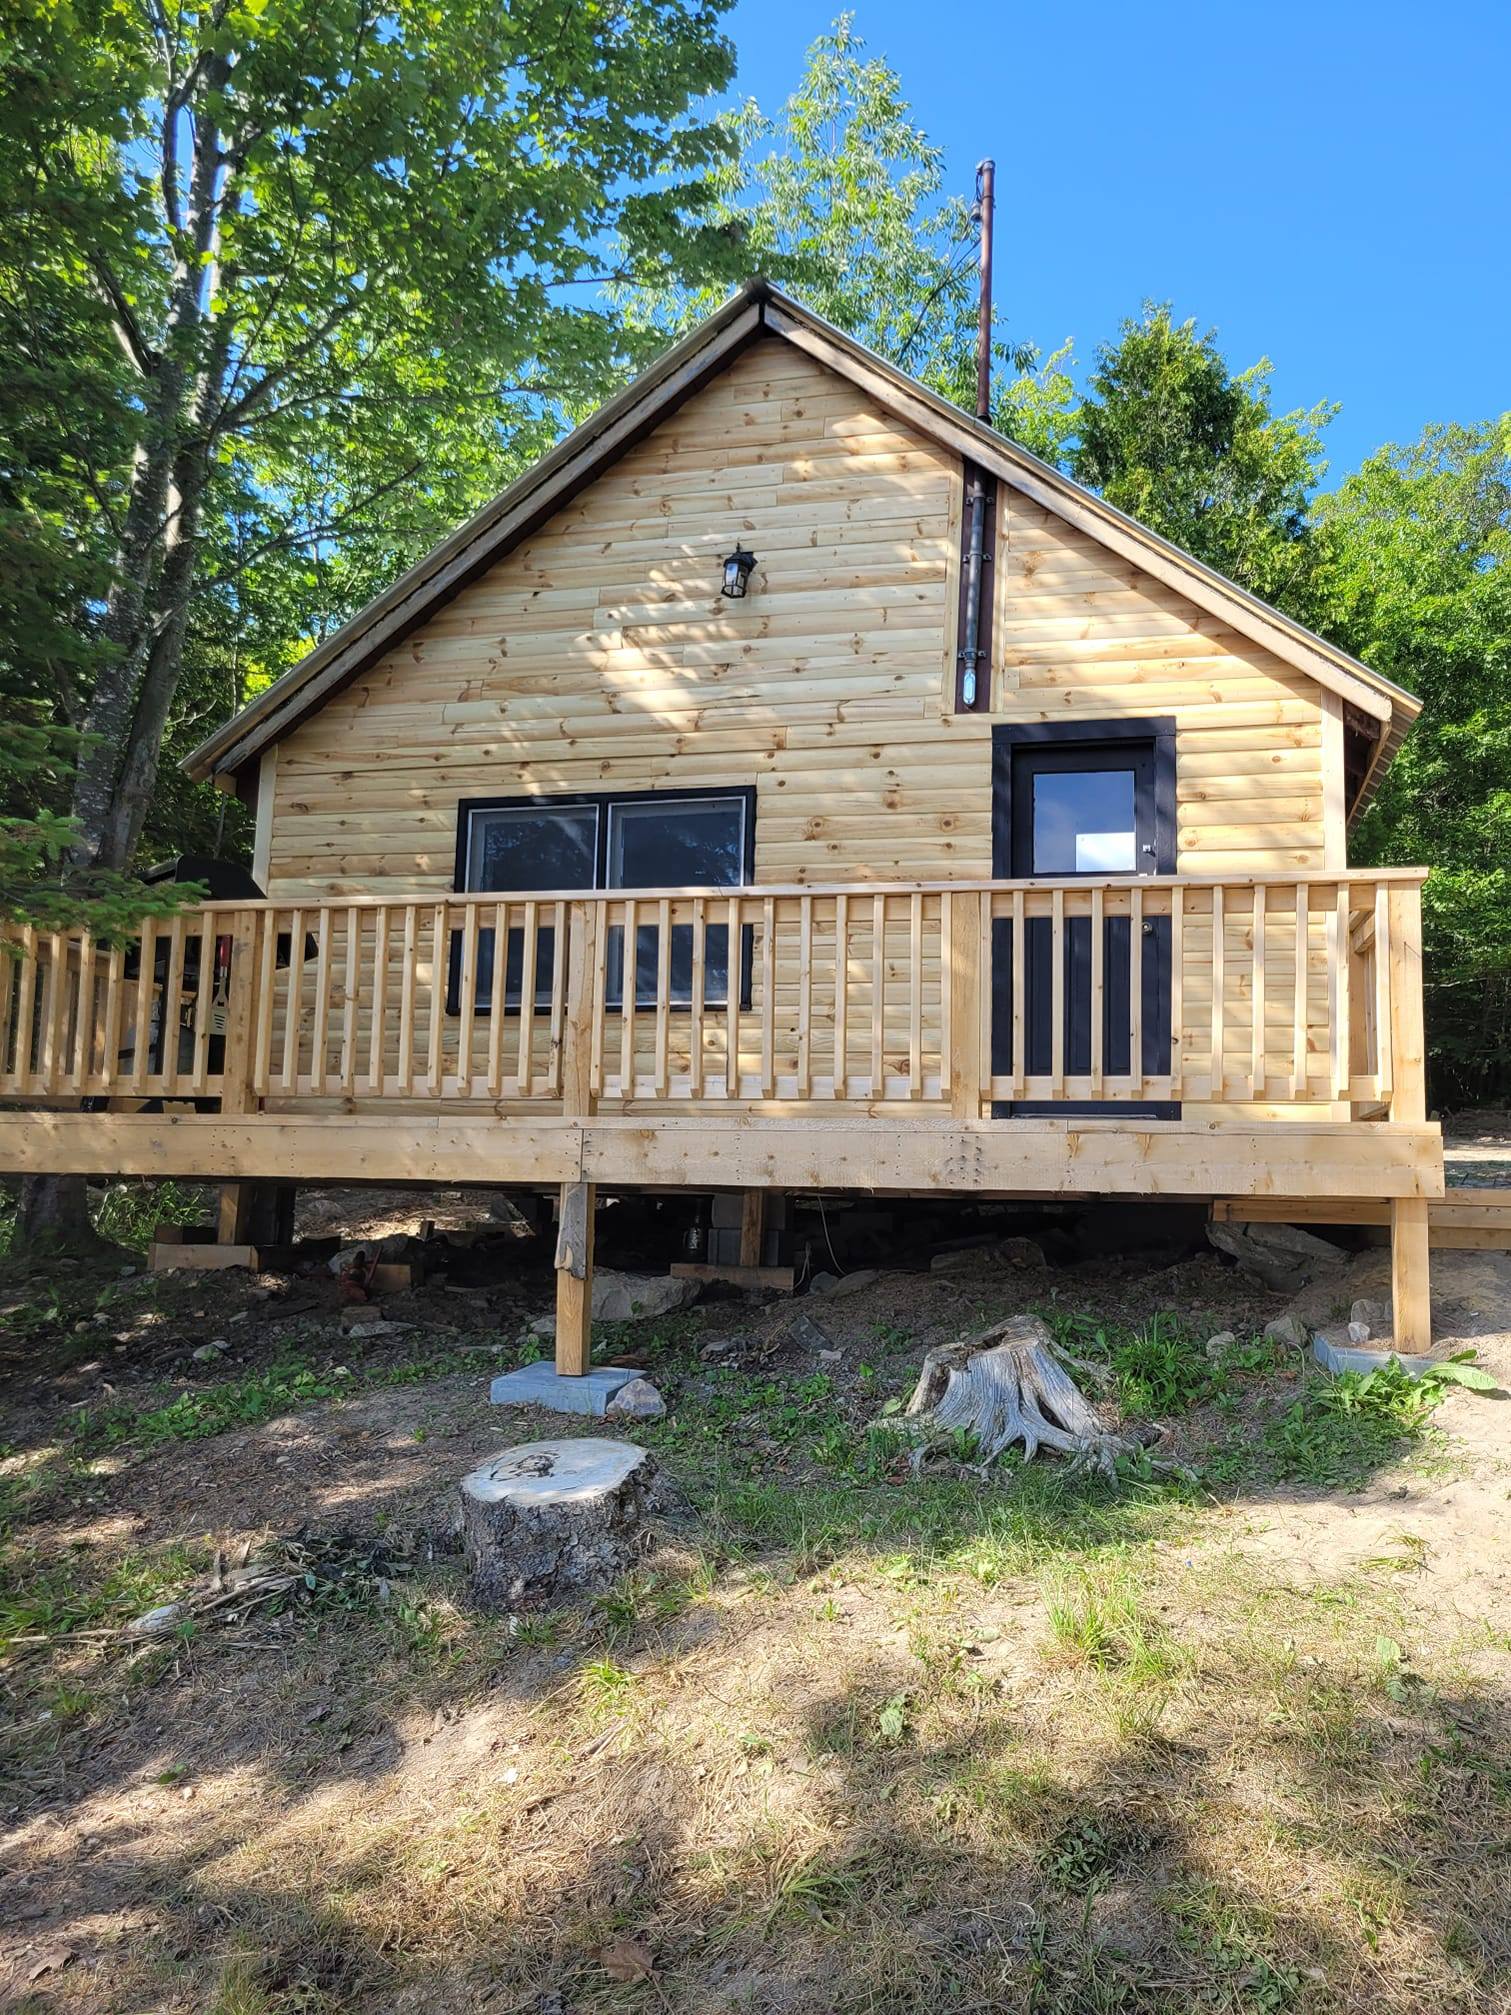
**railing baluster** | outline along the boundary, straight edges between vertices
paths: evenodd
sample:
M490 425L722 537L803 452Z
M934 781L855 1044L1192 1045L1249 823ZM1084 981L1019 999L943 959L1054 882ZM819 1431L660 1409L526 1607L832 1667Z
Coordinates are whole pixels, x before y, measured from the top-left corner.
M464 912L461 944L457 1074L459 1095L464 1098L470 1097L475 1026L478 947L478 904L474 901L468 901Z
M842 892L835 897L835 989L833 1035L833 1097L842 1100L848 1097L848 984L849 980L848 935L848 896Z
M8 929L4 934L7 942L0 946L0 1080L20 1077L19 1063L13 1063L13 1024L12 1011L15 1001L21 958L9 948L10 934Z
M444 1012L448 987L449 959L448 906L445 902L434 905L432 921L432 947L427 1034L427 1089L432 1098L439 1099L444 1093Z
M291 917L290 954L287 976L286 1006L280 1087L283 1094L290 1095L297 1091L305 950L304 918L302 908L294 907Z
M767 895L763 900L762 921L763 949L763 964L760 1075L760 1096L766 1099L772 1098L775 1090L775 1019L777 967L776 944L777 928L775 898Z
M1171 888L1170 957L1170 1054L1171 1098L1177 1102L1183 1097L1184 1077L1184 918L1183 889L1178 884Z
M1027 920L1025 895L1021 888L1014 888L1011 899L1012 1004L1011 1009L1012 1074L1011 1097L1017 1099L1024 1097L1027 1073L1026 971L1028 957L1026 927ZM993 949L990 938L982 956L990 963Z
M706 986L707 926L706 901L701 897L694 897L692 907L692 940L690 994L688 1025L690 1094L695 1100L703 1095L703 1017Z
M134 1095L144 1092L151 1049L151 1028L155 989L155 968L157 933L155 919L143 918L138 941L138 973L135 991L135 1015L131 1066L129 1074L129 1090ZM29 1026L23 1032L29 1045L30 1035ZM29 996L23 1003L29 1015Z
M1392 1062L1393 1033L1392 1026L1390 978L1390 909L1388 884L1376 884L1374 900L1374 1021L1376 1094L1383 1102L1390 1099L1393 1085Z
M360 960L363 932L363 912L354 905L349 905L346 914L345 964L343 978L343 1006L339 1081L343 1097L350 1100L355 1091L359 996L360 990Z
M216 937L214 912L207 912L202 915L199 936L198 981L195 994L194 1037L192 1056L192 1085L195 1095L204 1095L207 1083L211 1015L215 974Z
M886 895L872 895L872 959L870 1081L869 1097L873 1100L885 1097L884 1017L885 1003L885 949Z
M495 1102L502 1097L503 1071L503 1050L507 1011L507 971L509 907L505 901L494 903L492 920L493 946L488 1012L489 1016L487 1076L486 1092L488 1099ZM527 933L526 952L529 966L532 1013L534 968L533 934ZM521 1016L524 1012L524 995L522 991ZM528 903L527 913L537 906Z
M413 1096L415 1075L416 1000L418 974L418 907L412 900L404 907L404 930L400 984L400 1020L397 1065L398 1088L403 1097Z
M524 1099L534 1095L534 1030L539 905L528 899L523 906L522 964L516 1073L518 1095ZM500 972L496 953L495 972Z
M1265 1094L1266 943L1267 914L1265 886L1256 882L1252 898L1251 1010L1251 1054L1249 1080L1250 1099L1264 1100Z
M165 994L161 1012L161 1088L165 1094L177 1091L182 1029L182 1007L187 929L187 919L180 913L170 921L169 954Z
M1051 895L1051 1097L1063 1097L1065 1068L1065 890L1057 885Z
M620 1097L627 1102L635 1097L635 1043L638 996L638 907L634 898L626 898L623 902L621 995Z
M1104 1074L1104 970L1105 892L1099 885L1091 889L1090 942L1090 1066L1091 1095L1094 1099L1102 1097Z
M275 907L269 911L259 953L256 1009L251 1078L252 1089L257 1098L266 1098L270 1089L272 1044L274 1018L278 929L278 913Z
M328 1054L328 1026L332 985L331 912L328 904L322 904L319 910L316 935L317 949L316 988L313 1017L310 1086L311 1094L318 1096L324 1092Z
M114 1083L117 1070L124 991L124 948L117 943L108 953L105 986L105 1009L100 1070L101 1087L108 1087ZM4 1015L0 1011L0 1051L3 1051ZM0 1066L4 1056L0 1055Z
M389 911L386 904L378 906L374 918L373 953L373 978L371 999L367 1080L369 1094L382 1097L386 1076L386 1017L388 986L389 937Z
M1144 891L1136 885L1130 892L1130 941L1129 976L1130 1016L1129 1069L1135 1099L1144 1097L1146 1075L1144 1067L1143 1034L1143 981Z
M654 1031L653 1096L664 1099L668 1094L670 1073L669 1051L671 971L671 905L667 898L658 901L657 920L657 995Z
M1335 908L1330 930L1334 941L1330 962L1332 978L1332 1098L1347 1101L1350 1095L1350 1059L1351 1037L1350 1001L1350 915L1349 884L1340 881L1335 892Z
M739 1031L743 968L743 945L741 931L741 898L731 894L727 909L727 967L725 1033L726 1062L725 1069L725 1096L732 1099L739 1096Z
M796 1092L799 1100L808 1100L812 1094L812 1005L814 909L812 896L805 893L798 898L799 910L798 986L796 1032Z
M1211 960L1210 1071L1209 1099L1221 1102L1225 1093L1226 930L1223 887L1219 884L1213 886L1211 894L1212 941Z
M1299 881L1295 888L1295 945L1294 954L1292 1044L1290 1094L1293 1101L1305 1101L1308 1096L1309 1014L1309 969L1310 931L1308 885Z
M566 901L559 900L554 904L553 943L554 949L549 1026L550 1062L546 1093L552 1097L564 1096L564 1049L567 1008L569 913ZM605 991L603 968L607 933L601 909L595 906L584 910L584 926L588 933L588 960L585 970L592 1020L588 1043L588 1101L595 1102L602 1089L601 1024Z
M923 1034L922 1019L923 997L923 897L916 890L910 897L909 920L909 1097L915 1101L923 1095Z
M94 1004L95 984L95 949L90 931L84 930L79 939L79 975L77 989L77 1002L72 1051L73 1060L69 1072L69 1089L76 1094L80 1093L92 1066L95 1028Z

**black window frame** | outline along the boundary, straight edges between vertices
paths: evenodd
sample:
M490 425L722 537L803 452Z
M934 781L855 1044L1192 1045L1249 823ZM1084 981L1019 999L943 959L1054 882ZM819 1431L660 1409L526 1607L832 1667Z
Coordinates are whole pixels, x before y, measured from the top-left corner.
M524 901L548 891L473 891L467 885L473 818L478 813L515 810L536 811L591 808L595 813L593 888L559 894L606 894L635 897L636 889L607 888L611 809L617 806L661 802L669 806L700 801L739 800L743 806L740 883L716 886L729 892L748 889L754 885L756 787L734 784L623 791L514 794L460 799L452 887L457 894L497 894L500 901ZM748 923L741 929L739 1006L748 1011L752 1001L754 928ZM537 957L536 1009L549 1008L554 974L554 927L541 923L537 939L551 935L550 961ZM455 1016L460 1010L461 931L451 931L446 1012ZM639 974L647 933L654 947L656 922L637 919L636 969ZM616 1013L623 1010L622 950L618 962L622 984L606 990L605 1006ZM636 988L635 1007L653 1009L659 1005L654 986ZM505 989L502 1009L506 1016L522 1012L521 993ZM725 1007L727 989L712 993L705 988L703 1007ZM480 1016L490 1015L493 1007L491 986L486 1000L480 993L473 1010ZM673 1012L690 1012L691 1001L669 1002ZM711 920L709 932L728 927Z

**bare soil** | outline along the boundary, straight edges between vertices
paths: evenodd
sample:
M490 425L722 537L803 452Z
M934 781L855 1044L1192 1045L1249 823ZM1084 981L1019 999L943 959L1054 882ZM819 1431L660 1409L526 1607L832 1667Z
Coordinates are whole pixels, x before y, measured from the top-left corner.
M83 2015L379 2015L379 2011L915 2011L1504 2010L1511 1972L1502 1884L1511 1817L1509 1402L1451 1390L1421 1438L1389 1447L1354 1488L1289 1479L1256 1450L1319 1378L1298 1359L1237 1371L1220 1392L1168 1417L1162 1453L1212 1470L1195 1489L1151 1477L1110 1495L1041 1464L992 1476L860 1466L865 1425L906 1392L929 1345L1025 1306L1125 1335L1156 1318L1248 1339L1287 1305L1210 1254L1155 1264L1133 1253L1026 1270L892 1271L845 1299L801 1298L837 1361L782 1339L790 1302L711 1298L687 1315L606 1335L600 1351L642 1360L668 1400L668 1420L636 1431L685 1488L690 1506L645 1571L601 1602L511 1621L476 1615L448 1540L459 1476L502 1445L564 1430L559 1417L490 1408L486 1384L551 1297L547 1257L524 1243L492 1269L459 1247L455 1273L381 1307L402 1329L363 1340L333 1277L69 1275L7 1286L4 1483L10 1494L0 2006ZM298 1532L335 1552L382 1547L393 1564L221 1622L135 1639L122 1624ZM1435 1259L1435 1328L1511 1383L1511 1259L1466 1252ZM365 1193L311 1206L300 1232L365 1239L498 1222L478 1198ZM1370 1248L1300 1305L1319 1321L1380 1290L1384 1255ZM734 1338L737 1371L702 1353Z

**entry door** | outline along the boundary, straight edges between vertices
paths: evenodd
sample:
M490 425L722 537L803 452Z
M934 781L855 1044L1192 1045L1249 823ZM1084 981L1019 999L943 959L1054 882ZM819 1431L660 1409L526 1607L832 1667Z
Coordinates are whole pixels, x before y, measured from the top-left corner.
M1166 874L1174 869L1173 794L1174 726L1161 721L1084 727L1070 737L1045 730L998 729L994 761L996 872L1018 880ZM1090 1072L1092 1046L1092 918L1067 917L1063 940L1063 1056L1067 1076ZM1131 918L1110 915L1103 920L1102 1054L1104 1071L1113 1077L1130 1073ZM1142 1065L1146 1075L1166 1075L1170 1054L1170 937L1168 917L1142 923ZM1026 920L1024 1005L1027 1073L1044 1074L1052 1070L1052 919ZM1012 973L1017 953L1010 920L999 919L993 930L994 1073L1012 1069ZM1118 1112L1151 1117L1175 1117L1179 1109L1165 1102L1018 1101L995 1108L1000 1115Z

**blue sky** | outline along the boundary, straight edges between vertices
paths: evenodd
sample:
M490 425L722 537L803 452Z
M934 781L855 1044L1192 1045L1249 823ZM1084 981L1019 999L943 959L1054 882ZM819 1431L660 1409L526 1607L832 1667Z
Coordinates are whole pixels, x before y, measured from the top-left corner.
M1178 313L1215 327L1235 368L1269 354L1282 407L1342 401L1327 443L1334 481L1387 439L1412 439L1429 420L1489 418L1511 406L1511 161L1511 1L1278 0L1239 6L1228 0L1082 0L1082 5L1011 8L986 0L855 0L855 24L871 52L889 57L925 131L947 150L953 186L969 194L978 157L998 160L997 294L1013 335L1050 348L1073 335L1081 360L1147 297L1173 300ZM805 48L840 9L824 0L738 0L726 21L741 59L735 94L774 109L797 81Z

